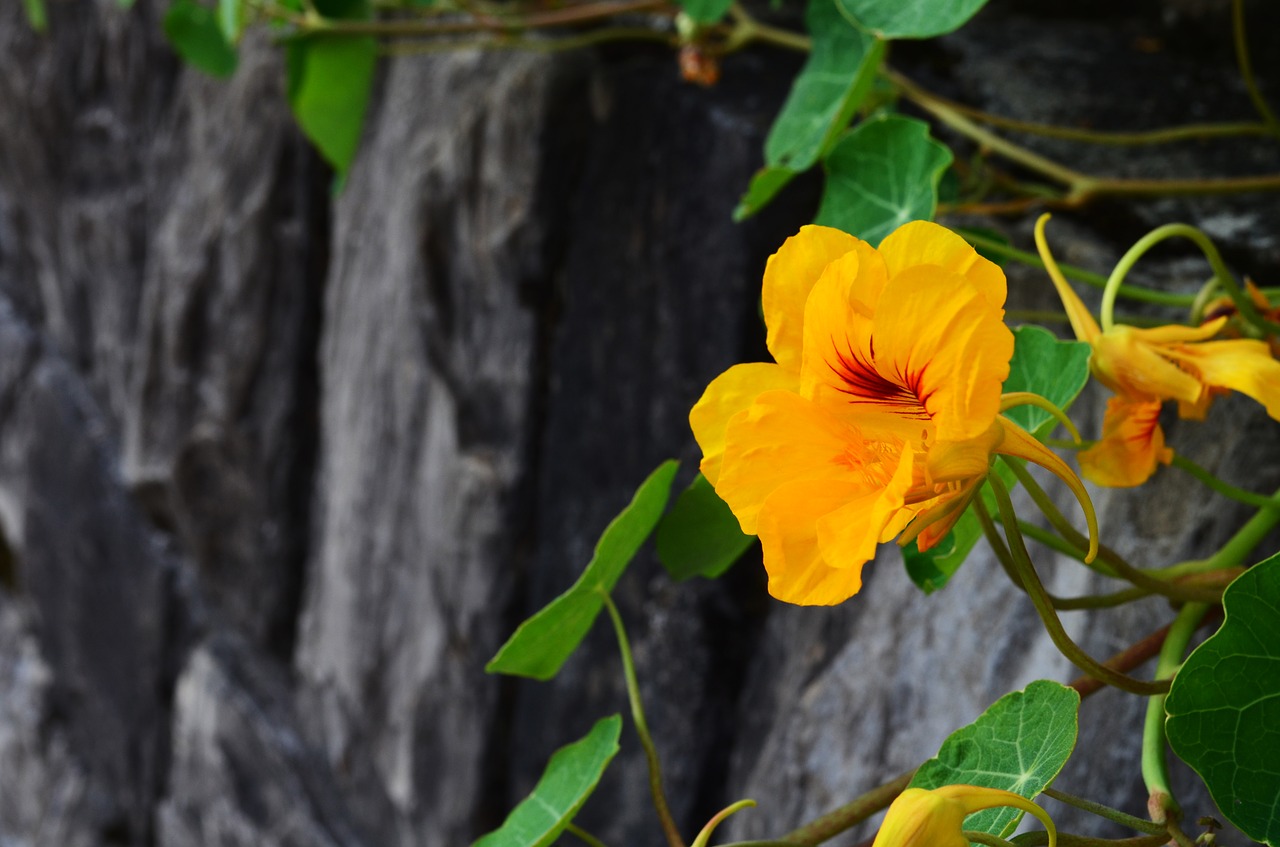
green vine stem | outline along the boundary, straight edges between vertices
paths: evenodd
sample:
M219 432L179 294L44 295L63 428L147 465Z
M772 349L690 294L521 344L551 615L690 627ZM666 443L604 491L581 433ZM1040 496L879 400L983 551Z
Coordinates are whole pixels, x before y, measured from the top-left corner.
M964 233L965 239L976 248L1014 260L1030 267L1045 270L1045 265L1042 259L1036 254L1020 250L1000 241L969 231ZM1194 304L1195 296L1191 295L1159 291L1137 286L1121 284L1117 293L1135 301L1179 308L1189 308ZM1058 267L1067 277L1100 289L1106 288L1107 277L1074 266L1063 264Z
M669 847L685 847L670 811L663 788L660 764L657 750L649 731L643 707L628 638L619 611L606 591L598 591L613 623L620 651L634 726L646 756L651 790L655 807Z
M1163 824L1180 816L1180 810L1170 786L1167 765L1164 703L1166 695L1160 694L1148 700L1142 743L1141 771L1150 796L1149 807L1154 823ZM1189 603L1180 610L1171 627L1159 655L1154 675L1156 681L1171 680L1181 665L1192 636L1210 608L1209 604Z
M1130 815L1099 803L1085 799L1051 787L1046 787L1042 792L1045 796L1145 834L1152 835L1165 833L1165 829L1162 825Z
M1280 333L1280 325L1266 320L1258 312L1256 307L1228 269L1215 245L1201 230L1187 224L1175 223L1159 227L1140 239L1119 260L1107 281L1100 310L1100 321L1103 331L1109 330L1114 324L1114 304L1121 282L1137 261L1158 242L1174 237L1184 237L1192 241L1202 252L1209 263L1218 281L1235 305L1242 318L1265 332Z
M1171 582L1166 573L1158 576L1130 564L1116 553L1103 545L1092 567L1103 575L1125 579L1135 585L1172 599L1188 602L1217 602L1221 592L1212 588ZM1087 540L1068 522L1033 476L1016 462L1007 462L1036 505L1046 517L1051 525L1067 542L1077 546L1087 544ZM1098 567L1100 562L1107 570Z
M780 841L784 843L812 847L832 838L888 807L909 784L915 773L913 769L861 795L848 803L781 837Z
M1207 487L1220 494L1241 503L1263 509L1280 509L1280 498L1253 493L1229 484L1219 478L1206 469L1176 452L1170 464L1191 475Z
M1280 122L1265 100L1258 86L1252 69L1247 40L1243 6L1243 0L1232 0L1232 15L1233 39L1238 68L1253 105L1270 133L1280 137Z
M1062 847L1157 847L1169 841L1170 836L1166 831L1159 834L1151 834L1122 839L1104 839L1064 833L1058 833L1058 844ZM1048 844L1047 833L1036 831L1015 837L1011 843L1017 847L1043 847Z
M573 835L581 841L588 845L588 847L605 847L602 841L571 822L566 825L566 831Z
M1168 691L1167 683L1142 681L1104 666L1082 650L1066 633L1036 572L1017 527L1017 519L1008 490L998 475L992 474L988 479L1001 516L1014 566L1021 582L1025 587L1052 641L1062 654L1084 672L1120 689L1143 696L1148 696Z

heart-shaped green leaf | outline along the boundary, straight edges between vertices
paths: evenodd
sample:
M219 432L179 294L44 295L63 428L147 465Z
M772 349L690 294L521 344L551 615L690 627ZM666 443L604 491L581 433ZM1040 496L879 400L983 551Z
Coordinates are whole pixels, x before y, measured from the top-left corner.
M1272 846L1280 845L1280 721L1280 553L1242 573L1223 593L1225 619L1220 629L1193 651L1175 677L1165 703L1167 737L1174 752L1200 774L1223 815L1249 837Z
M843 10L854 20L874 34L886 39L912 39L929 38L955 30L965 23L985 5L988 0L838 0Z
M937 755L923 764L913 777L909 787L933 789L943 785L962 784L1001 789L1032 799L1053 781L1071 755L1077 740L1079 693L1054 681L1034 681L1024 689L1001 697L971 724L955 731L943 743ZM1005 837L1013 831L1023 812L1012 808L996 808L975 813L965 818L964 829Z
M913 220L931 219L936 211L938 180L953 158L949 149L931 138L926 123L895 115L888 115L863 122L836 143L825 159L827 177L825 189L815 223L836 227L874 244L903 224Z
M678 462L669 459L658 467L640 486L629 505L609 524L597 543L593 557L574 585L533 616L524 621L486 666L486 671L547 680L555 675L584 638L603 608L603 594L610 592L638 550L657 524L666 506Z
M672 508L663 518L657 529L656 546L659 558L673 579L682 580L695 576L714 578L726 571L753 542L754 537L743 533L737 519L700 472L687 489L680 494Z
M597 785L606 767L619 750L621 718L616 715L598 721L587 736L558 750L551 758L532 793L513 809L500 828L478 839L471 847L544 847L553 843L581 808Z
M235 72L238 60L237 53L224 36L214 10L191 0L174 0L165 14L162 25L166 37L183 59L202 71L216 77L229 77Z

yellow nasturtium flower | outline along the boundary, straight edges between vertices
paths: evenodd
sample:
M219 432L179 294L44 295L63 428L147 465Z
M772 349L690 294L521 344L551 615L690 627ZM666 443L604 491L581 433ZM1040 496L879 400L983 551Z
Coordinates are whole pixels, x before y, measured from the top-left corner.
M1229 318L1222 316L1195 328L1176 324L1144 329L1117 323L1103 330L1065 279L1051 255L1044 236L1047 214L1038 221L1035 233L1037 247L1058 292L1077 338L1092 345L1090 368L1097 380L1117 394L1109 402L1103 420L1103 438L1093 447L1077 456L1085 478L1104 486L1129 487L1143 484L1156 470L1158 463L1170 463L1174 452L1166 446L1158 418L1164 401L1177 400L1180 417L1202 420L1216 395L1237 391L1262 403L1271 417L1280 420L1280 365L1265 342L1248 339L1212 340Z
M908 788L890 805L872 847L968 847L970 841L963 835L963 821L969 814L990 808L1008 806L1031 813L1045 825L1049 838L1049 847L1056 846L1056 830L1050 817L1039 806L1020 795L998 789L966 785L950 785L931 790Z
M873 557L877 545L902 534L900 544L915 538L923 550L943 539L986 476L993 452L1034 460L1066 480L1087 504L1083 486L1062 461L999 412L1014 339L1002 320L1006 286L1003 273L955 234L930 222L913 222L887 236L878 249L836 229L807 225L770 258L765 272L762 299L769 349L776 362L735 365L711 383L689 417L703 455L701 470L738 519L744 532L760 535L771 595L789 602L810 605L839 603L860 590L862 566Z

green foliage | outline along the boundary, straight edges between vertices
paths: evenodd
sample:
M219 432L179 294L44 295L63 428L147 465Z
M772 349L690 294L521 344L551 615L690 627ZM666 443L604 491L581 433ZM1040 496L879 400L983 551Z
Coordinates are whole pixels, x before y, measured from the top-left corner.
M1031 392L1039 395L1066 411L1089 380L1090 345L1085 342L1059 340L1049 331L1037 326L1023 326L1014 329L1015 352L1010 364L1010 374L1004 385L1004 392ZM1057 425L1057 420L1048 412L1033 405L1013 407L1004 414L1037 438L1045 438Z
M932 789L951 784L965 784L1006 790L1032 799L1053 781L1071 755L1077 739L1080 696L1075 690L1055 682L1042 680L1033 682L1022 691L1006 694L984 712L975 722L952 733L943 743L937 755L920 766L909 787ZM1021 810L996 807L966 817L964 828L1003 837L1012 833L1022 815Z
M1225 619L1221 628L1192 653L1175 677L1165 704L1167 714L1166 733L1174 752L1202 776L1222 814L1249 837L1274 846L1280 844L1280 820L1275 811L1280 792L1280 553L1242 573L1225 591L1223 599Z
M1014 328L1015 348L1010 364L1010 374L1004 385L1004 392L1031 392L1044 397L1066 411L1088 381L1089 344L1081 342L1060 341L1048 331L1034 325ZM947 536L930 550L921 552L914 541L903 548L904 565L910 578L927 594L941 589L961 566L982 535L981 525L971 511L966 510ZM1033 406L1020 406L1009 410L1006 415L1038 438L1044 438L1057 424L1056 419L1046 411ZM1015 477L1001 462L993 469L1010 488L1017 484ZM984 488L981 496L994 508L989 495Z
M887 39L918 39L932 37L956 30L986 4L987 0L837 0L843 11L851 18L879 37Z
M732 4L733 0L677 0L677 4L691 20L701 24L712 24L721 20Z
M660 559L672 578L682 581L696 575L714 579L726 571L753 542L754 537L743 533L735 516L700 472L687 489L680 494L671 510L663 518L656 533L656 548Z
M766 166L753 175L746 193L739 202L733 213L733 221L740 222L754 214L770 202L774 196L794 178L797 173L789 168L774 166Z
M288 98L296 119L306 135L340 175L345 174L353 161L361 135L377 58L377 42L370 36L359 37L320 35L296 40L290 43L288 53Z
M242 4L245 0L218 0L218 21L222 34L228 43L233 44L238 42L242 33L243 23L243 11Z
M581 808L597 785L606 767L619 750L618 742L621 728L621 716L613 715L597 722L587 736L558 750L551 758L532 793L513 809L500 828L478 839L471 847L544 847L553 843Z
M554 676L581 642L603 608L602 594L610 592L625 569L658 522L665 508L678 463L670 459L658 467L640 486L629 505L610 523L598 541L590 563L574 585L521 625L486 666L487 671L547 680Z
M838 141L826 157L827 182L815 223L836 227L874 244L907 221L931 218L936 210L938 182L953 158L950 151L929 136L928 125L920 121L890 114L864 122Z
M48 25L47 18L47 12L44 0L23 0L25 13L29 24L36 32L43 33L47 32Z
M833 0L810 0L806 14L806 24L812 36L812 50L766 140L765 159L767 165L787 168L799 172L811 167L851 119L856 108L867 92L883 57L883 44L848 24L839 13Z
M238 59L235 49L228 43L214 10L190 0L174 0L163 18L163 30L168 40L181 57L195 67L215 77L230 77L237 67Z

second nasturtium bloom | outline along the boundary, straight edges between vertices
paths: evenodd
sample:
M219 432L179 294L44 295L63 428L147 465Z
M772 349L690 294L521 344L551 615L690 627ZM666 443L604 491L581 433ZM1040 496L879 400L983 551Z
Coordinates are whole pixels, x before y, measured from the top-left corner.
M950 785L931 790L908 788L891 803L872 847L968 847L970 840L963 835L963 821L969 814L991 808L1007 806L1030 812L1045 825L1049 838L1049 847L1056 847L1056 830L1050 817L1036 804L1020 795L998 789L967 785Z
M1063 462L998 412L1013 350L1013 336L1002 320L1006 286L1003 273L955 234L930 222L913 222L888 235L877 249L837 229L807 225L768 260L762 296L768 347L776 362L735 365L711 383L689 417L704 457L700 469L738 518L744 532L760 535L771 594L784 601L808 605L838 603L860 590L862 566L874 556L876 546L901 534L901 543L914 538L923 550L943 539L978 489L996 452L1033 460L1067 480L1084 501L1083 487Z
M1175 325L1141 328L1117 323L1103 330L1066 280L1049 251L1044 235L1047 214L1036 225L1036 244L1063 303L1076 336L1092 346L1090 368L1095 377L1118 395L1110 399L1104 415L1102 439L1093 447L1077 456L1085 478L1104 486L1130 487L1144 483L1155 471L1159 463L1169 463L1173 457L1158 421L1164 401L1177 401L1180 417L1202 420L1216 395L1237 391L1262 403L1270 417L1280 420L1280 365L1265 342L1251 339L1213 340L1229 318L1221 316L1198 327Z

